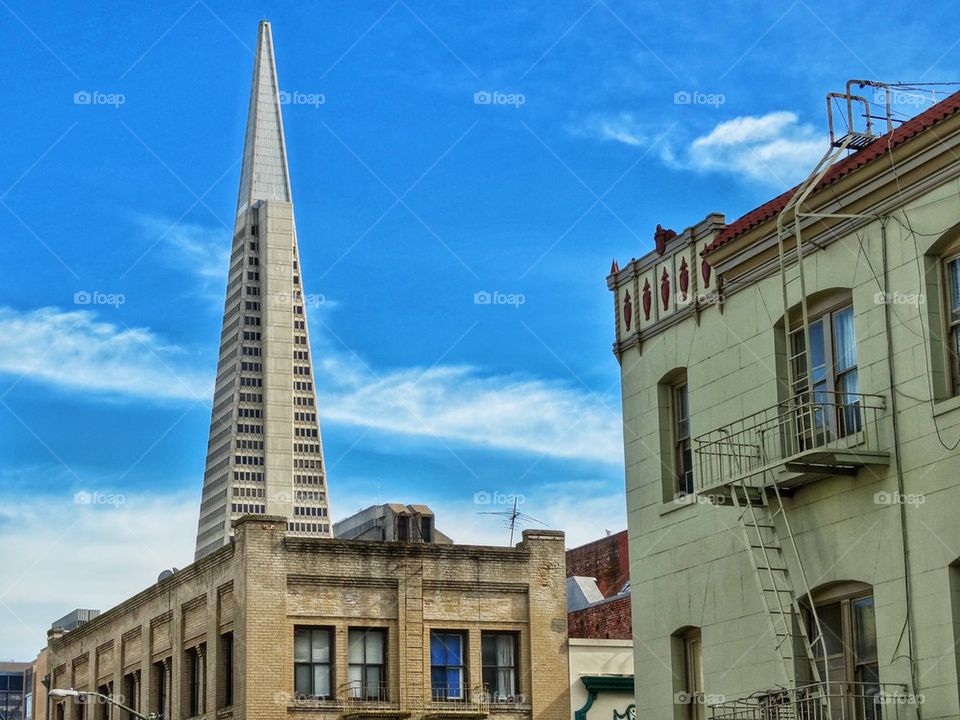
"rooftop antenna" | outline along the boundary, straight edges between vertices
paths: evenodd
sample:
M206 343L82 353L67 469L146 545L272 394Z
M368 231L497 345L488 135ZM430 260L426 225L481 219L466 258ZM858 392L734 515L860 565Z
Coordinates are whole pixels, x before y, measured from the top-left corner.
M496 515L506 518L504 526L510 528L510 535L509 546L512 547L516 528L518 521L537 523L546 526L546 523L532 516L518 510L518 496L514 496L512 511L482 511L478 514Z

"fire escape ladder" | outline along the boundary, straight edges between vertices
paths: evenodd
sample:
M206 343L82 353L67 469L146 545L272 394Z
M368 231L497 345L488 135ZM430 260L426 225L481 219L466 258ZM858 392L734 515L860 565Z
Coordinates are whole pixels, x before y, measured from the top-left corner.
M772 492L762 485L756 488L742 481L731 486L731 497L738 516L765 612L769 620L778 654L782 662L783 688L796 687L803 683L801 668L808 667L814 683L825 682L813 653L807 626L798 602L800 597L809 597L810 593L799 552L779 490L774 483ZM793 584L785 550L792 553L798 572L799 585ZM810 603L807 610L817 637L822 637L819 631L820 625L814 606ZM778 521L786 536L786 550L778 531Z

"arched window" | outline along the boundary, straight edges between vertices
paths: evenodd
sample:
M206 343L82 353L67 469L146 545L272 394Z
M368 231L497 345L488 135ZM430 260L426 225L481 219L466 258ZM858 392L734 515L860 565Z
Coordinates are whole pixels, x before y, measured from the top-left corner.
M960 223L946 232L931 245L924 258L927 298L926 306L930 337L930 356L935 399L943 399L960 394Z
M661 455L661 464L663 472L663 497L664 503L694 493L692 441L691 443L689 392L686 368L677 368L663 377L658 386L658 395Z
M849 694L850 717L860 720L877 720L875 705L867 700L880 693L873 587L868 584L855 581L842 581L820 587L812 593L820 634L808 604L805 608L806 621L821 682L829 681L829 695Z
M675 720L701 720L705 717L701 631L696 627L685 627L675 632L671 637L672 663L674 694Z

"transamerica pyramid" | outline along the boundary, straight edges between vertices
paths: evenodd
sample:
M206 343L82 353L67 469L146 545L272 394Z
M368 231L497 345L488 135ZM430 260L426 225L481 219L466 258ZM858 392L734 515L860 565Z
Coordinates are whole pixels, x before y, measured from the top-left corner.
M326 484L300 264L282 122L280 98L270 23L264 20L259 24L237 209L230 262L196 548L196 560L230 541L232 520L248 513L286 517L290 535L331 538Z

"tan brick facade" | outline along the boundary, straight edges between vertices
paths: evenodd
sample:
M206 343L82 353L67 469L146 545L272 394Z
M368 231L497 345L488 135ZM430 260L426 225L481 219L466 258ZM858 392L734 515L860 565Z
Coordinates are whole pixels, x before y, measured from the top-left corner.
M248 517L237 521L235 541L60 638L51 638L49 646L54 687L94 691L105 686L146 714L167 708L166 720L194 717L268 720L355 717L479 717L489 714L505 720L563 720L569 713L564 546L562 532L525 531L523 541L514 548L349 541L287 537L285 517ZM383 628L386 632L386 697L376 704L350 700L344 691L348 678L348 631L352 628ZM297 627L322 627L332 633L331 700L316 700L294 692L294 632ZM464 677L471 691L469 702L435 702L431 695L430 630L460 631L465 637ZM513 702L488 702L482 694L481 634L495 630L517 634L517 696ZM228 633L233 635L233 703L227 704L226 640ZM199 668L200 707L195 713L190 691L194 664ZM64 703L64 720L79 720L81 712L71 699ZM85 720L112 717L96 707L86 709Z

